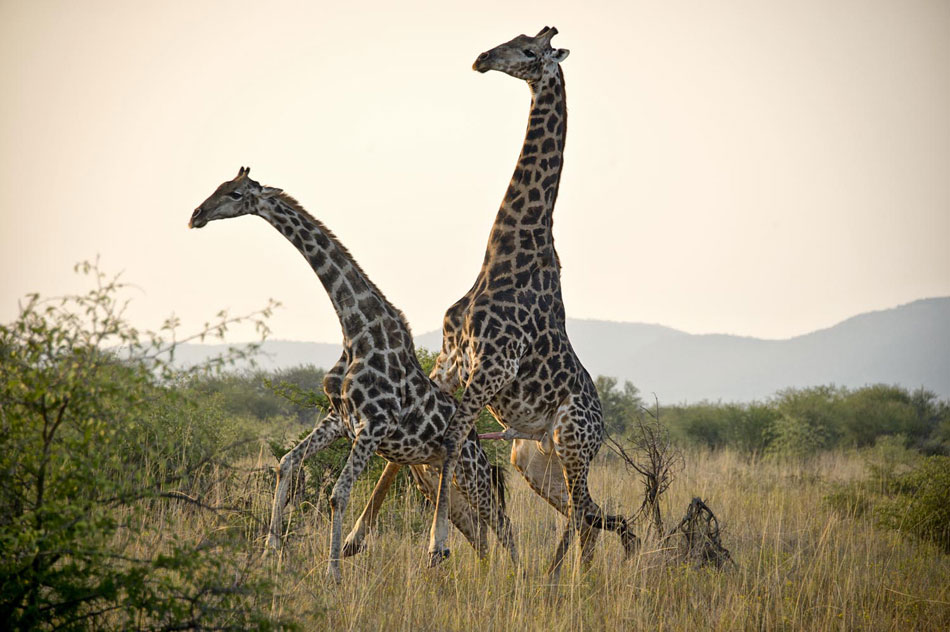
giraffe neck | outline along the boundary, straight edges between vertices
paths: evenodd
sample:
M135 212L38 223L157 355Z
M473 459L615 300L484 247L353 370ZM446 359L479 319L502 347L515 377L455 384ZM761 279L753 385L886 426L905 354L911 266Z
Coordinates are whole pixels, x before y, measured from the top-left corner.
M257 214L267 221L291 242L309 263L324 287L339 318L345 340L352 341L372 323L382 318L390 317L398 319L407 329L401 312L391 305L381 292L366 275L349 252L326 226L307 213L296 201L284 193L259 206Z
M517 164L490 234L484 269L511 258L515 269L548 264L558 267L553 238L553 212L559 187L567 125L566 95L563 73L559 65L557 72L529 85L533 94L526 136Z

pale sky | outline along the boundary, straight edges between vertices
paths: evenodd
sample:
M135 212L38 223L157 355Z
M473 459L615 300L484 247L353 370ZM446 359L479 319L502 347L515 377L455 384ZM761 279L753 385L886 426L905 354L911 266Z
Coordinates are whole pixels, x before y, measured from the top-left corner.
M439 328L444 310L470 288L481 263L487 237L523 140L530 99L525 83L499 73L477 74L470 68L477 54L517 35L556 25L554 45L572 50L564 64L570 116L564 169L554 223L568 317L659 323L687 331L784 338L827 327L856 314L950 293L950 3L945 0L726 0L718 2L262 2L0 1L0 323L15 318L18 298L31 291L54 295L82 287L71 269L76 262L101 256L102 266L138 286L130 315L141 327L156 327L173 312L193 329L225 307L237 313L262 307L271 296L284 305L271 321L272 338L338 342L341 330L321 285L292 245L259 218L246 217L188 231L190 211L244 164L261 183L282 188L333 229L392 302L404 310L417 334Z

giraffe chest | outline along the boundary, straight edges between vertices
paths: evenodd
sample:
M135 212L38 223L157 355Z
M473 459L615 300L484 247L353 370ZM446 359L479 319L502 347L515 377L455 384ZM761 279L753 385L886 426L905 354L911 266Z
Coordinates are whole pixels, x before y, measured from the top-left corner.
M570 363L560 356L540 357L534 354L528 354L522 361L517 377L497 394L492 400L490 406L496 417L505 425L529 433L543 433L552 423L558 409L573 394L576 381L567 367Z
M454 401L442 394L420 371L418 378L400 386L393 395L382 400L369 401L359 395L360 390L344 388L334 403L334 412L339 415L348 438L353 441L357 436L372 438L376 445L375 452L387 460L404 465L429 463L433 464L440 463L444 455L442 439L455 408Z
M525 353L519 355L519 363L517 376L491 399L490 408L502 424L526 432L544 432L563 403L577 392L585 377L589 382L589 377L579 362L564 333L553 327L539 333L528 342ZM461 382L465 383L470 374L471 367L476 367L484 360L479 355L491 352L487 345L475 347L463 342L463 352L456 354L460 359L458 366Z

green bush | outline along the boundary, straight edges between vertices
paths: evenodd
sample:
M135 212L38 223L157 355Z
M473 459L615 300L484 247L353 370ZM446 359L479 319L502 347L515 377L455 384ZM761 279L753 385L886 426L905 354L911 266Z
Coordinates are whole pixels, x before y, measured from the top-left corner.
M879 514L881 523L892 528L915 535L920 538L934 542L946 552L950 554L950 457L942 456L930 456L925 459L914 469L896 477L890 487L891 494L882 501Z
M838 447L860 448L873 445L881 437L896 435L904 437L905 445L927 454L950 454L950 402L938 400L935 394L922 388L911 392L899 386L872 385L853 390L831 386L781 390L766 402L738 403L701 402L689 405L661 406L660 415L676 440L683 445L697 445L713 449L728 446L747 454L766 454L781 458L801 458ZM606 411L622 409L618 404L623 396L611 387L617 382L611 378L598 378L598 386L604 384L611 388L601 389Z
M774 456L800 458L807 457L834 446L839 438L840 403L844 394L843 390L829 385L804 389L788 389L780 391L774 403L778 415L772 426L768 452Z
M0 622L11 629L178 629L204 627L267 628L278 624L262 614L257 601L269 586L249 569L242 535L219 524L196 541L170 534L153 509L162 504L190 500L197 508L201 501L190 496L211 475L207 464L228 457L225 441L231 438L219 408L185 396L176 373L163 359L174 345L163 342L162 334L174 335L174 319L159 334L141 333L123 320L122 283L104 276L94 264L79 267L93 278L95 286L88 294L51 301L29 296L15 321L0 327ZM234 322L226 318L210 329Z
M918 538L934 542L950 554L950 457L935 455L926 458L905 446L906 440L903 436L880 437L874 447L862 451L869 473L866 479L837 485L824 499L834 508L853 517L863 517L882 527L894 529Z
M224 411L231 415L250 416L262 421L268 421L278 418L293 418L300 424L312 427L316 421L318 410L310 402L282 396L288 387L301 391L321 392L325 371L310 364L286 369L279 369L269 372L259 370L236 373L197 376L189 385L201 396L218 398Z

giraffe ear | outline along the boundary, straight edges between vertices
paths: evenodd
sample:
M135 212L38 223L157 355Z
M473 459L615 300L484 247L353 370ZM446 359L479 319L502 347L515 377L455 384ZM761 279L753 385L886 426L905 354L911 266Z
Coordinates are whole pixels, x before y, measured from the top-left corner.
M273 197L282 193L282 189L267 186L263 186L261 190L262 197L266 198Z
M560 63L564 61L569 55L570 51L567 49L560 48L555 50L552 54L551 57L555 62Z

